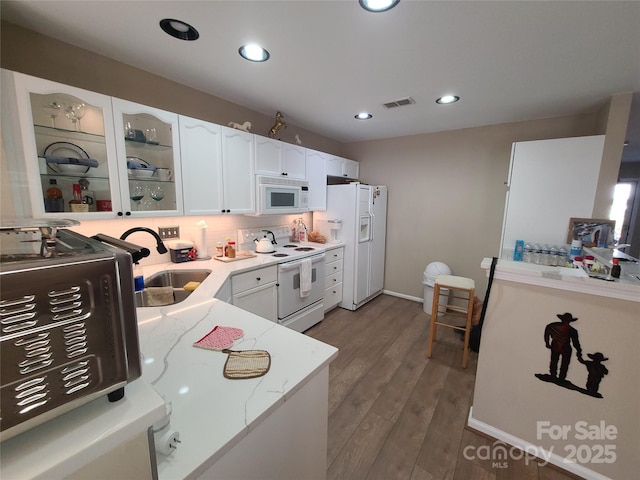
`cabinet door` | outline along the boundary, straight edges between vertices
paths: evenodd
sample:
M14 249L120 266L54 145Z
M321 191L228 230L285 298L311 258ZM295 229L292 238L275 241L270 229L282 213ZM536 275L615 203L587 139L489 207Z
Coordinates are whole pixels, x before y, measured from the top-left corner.
M234 214L255 213L255 189L254 166L254 135L246 132L222 126L222 149L224 188L224 202L227 212Z
M344 177L352 179L358 179L359 171L359 162L352 160L347 159L343 159L343 170L342 172Z
M221 126L189 117L181 116L179 118L183 187L184 211L186 215L221 214L224 207L223 202L222 136Z
M11 97L6 103L3 98L3 109L15 108L17 113L6 128L13 134L15 145L6 145L7 150L20 144L22 151L6 156L11 171L18 158L25 158L24 165L15 165L17 171L26 173L32 214L36 217L60 217L80 219L97 218L112 218L115 212L121 210L111 105L110 97L26 75L2 70L3 88ZM83 196L88 204L88 213L71 212L69 205L74 184L84 184ZM21 197L25 195L18 185L13 185L15 196ZM47 199L47 191L50 187L50 193Z
M255 173L260 175L275 176L281 176L284 172L282 164L283 146L282 142L270 138L254 135L255 149L255 160L256 166Z
M302 180L306 179L306 159L305 148L295 145L285 143L283 147L283 170L288 178L302 179Z
M309 184L309 207L310 211L325 211L327 207L326 204L327 193L326 189L327 185L327 165L328 155L318 151L306 149L306 173Z
M272 321L277 322L277 288L275 282L264 285L233 295L233 305Z
M343 176L343 159L339 157L333 156L328 156L326 163L327 175L332 176Z
M116 133L116 144L122 203L128 206L133 216L172 216L182 214L182 179L180 153L178 115L173 113L119 99L112 99L114 115L114 126Z

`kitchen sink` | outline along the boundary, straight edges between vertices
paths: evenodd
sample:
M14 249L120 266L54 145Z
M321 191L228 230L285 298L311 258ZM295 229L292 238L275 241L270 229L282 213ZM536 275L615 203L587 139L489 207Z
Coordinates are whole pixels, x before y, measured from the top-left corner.
M137 307L143 307L162 306L176 304L185 300L193 292L190 290L185 290L183 287L190 282L202 282L210 275L211 271L203 269L193 269L189 270L167 270L158 272L151 276L145 279L145 290L136 292L135 298Z

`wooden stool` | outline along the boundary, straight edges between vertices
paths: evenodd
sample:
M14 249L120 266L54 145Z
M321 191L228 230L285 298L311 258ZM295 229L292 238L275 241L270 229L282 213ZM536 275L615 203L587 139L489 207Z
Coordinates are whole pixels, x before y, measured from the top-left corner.
M428 344L427 357L431 359L432 353L432 348L436 335L437 326L442 326L465 332L464 335L464 347L462 365L463 369L467 367L469 341L475 293L475 285L474 280L463 277L448 275L439 275L435 280L430 329L430 333ZM441 307L445 308L445 316L464 317L466 322L464 327L454 325L438 320L438 312ZM449 303L455 299L463 299L467 306L461 306ZM439 300L441 295L447 299L443 301ZM449 292L444 292L445 288Z

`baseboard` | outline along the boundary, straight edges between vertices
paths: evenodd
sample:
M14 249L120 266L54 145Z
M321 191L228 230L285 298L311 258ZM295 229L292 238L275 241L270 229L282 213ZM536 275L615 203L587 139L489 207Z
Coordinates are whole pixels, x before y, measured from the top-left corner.
M534 455L543 460L561 469L585 479L590 480L610 480L610 478L587 468L577 463L565 461L565 458L543 449L539 446L535 445L473 418L473 407L471 407L469 413L467 426L487 436L513 446L529 454L533 457Z
M417 302L422 303L424 302L424 298L407 295L400 293L387 290L383 290L382 293L392 296L393 296Z

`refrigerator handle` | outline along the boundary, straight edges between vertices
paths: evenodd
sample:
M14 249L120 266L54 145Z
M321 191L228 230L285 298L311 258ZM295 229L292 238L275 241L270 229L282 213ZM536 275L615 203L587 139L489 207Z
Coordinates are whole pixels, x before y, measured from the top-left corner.
M369 242L373 242L374 240L374 235L375 227L374 229L375 215L372 213L369 214L370 220L370 229Z

